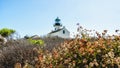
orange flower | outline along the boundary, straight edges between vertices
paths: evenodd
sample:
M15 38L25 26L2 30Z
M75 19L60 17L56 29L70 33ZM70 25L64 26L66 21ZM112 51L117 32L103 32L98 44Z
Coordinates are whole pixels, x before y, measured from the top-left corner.
M48 66L51 68L53 68L53 65L51 64Z
M80 42L84 43L85 41L85 39L80 39Z
M53 55L55 59L59 57L58 53L56 52L58 51L53 51Z
M43 59L43 55L39 55L38 57L39 61L42 61Z
M22 68L21 63L16 63L14 67L15 68Z
M87 42L87 46L91 46L91 42Z
M82 47L79 49L80 53L84 52L85 49Z
M94 50L91 48L89 48L88 51L90 54L93 54Z

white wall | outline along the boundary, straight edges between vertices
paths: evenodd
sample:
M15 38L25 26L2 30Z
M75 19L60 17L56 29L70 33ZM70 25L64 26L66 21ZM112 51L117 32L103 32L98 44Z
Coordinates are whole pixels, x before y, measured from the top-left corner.
M61 30L60 31L50 34L50 36L57 36L63 38L70 38L70 32L65 28L64 28ZM63 30L65 31L65 34L63 34Z

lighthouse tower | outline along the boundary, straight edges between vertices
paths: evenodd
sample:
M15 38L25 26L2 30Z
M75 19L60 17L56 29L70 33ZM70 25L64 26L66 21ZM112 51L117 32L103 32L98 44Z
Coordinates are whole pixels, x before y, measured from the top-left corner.
M55 24L53 25L55 28L55 30L61 29L62 25L60 22L61 20L57 17L55 20Z

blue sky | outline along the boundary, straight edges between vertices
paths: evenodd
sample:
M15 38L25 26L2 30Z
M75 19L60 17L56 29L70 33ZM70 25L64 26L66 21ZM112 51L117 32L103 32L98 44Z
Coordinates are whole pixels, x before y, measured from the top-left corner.
M44 35L48 33L52 30L53 30L54 19L58 16L61 20L61 23L72 33L76 31L76 23L78 23L85 28L90 29L94 29L98 31L101 31L105 29L109 30L110 33L113 33L115 29L120 29L120 0L0 0L0 29L5 27L9 28L14 29L22 36L26 35L32 35L36 34L39 35Z

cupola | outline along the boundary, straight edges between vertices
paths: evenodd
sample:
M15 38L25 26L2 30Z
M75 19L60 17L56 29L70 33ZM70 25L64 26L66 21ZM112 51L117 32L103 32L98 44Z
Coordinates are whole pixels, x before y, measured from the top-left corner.
M59 22L61 21L58 16L55 20L55 25L54 23L55 30L57 30L61 28L62 26L63 25Z

